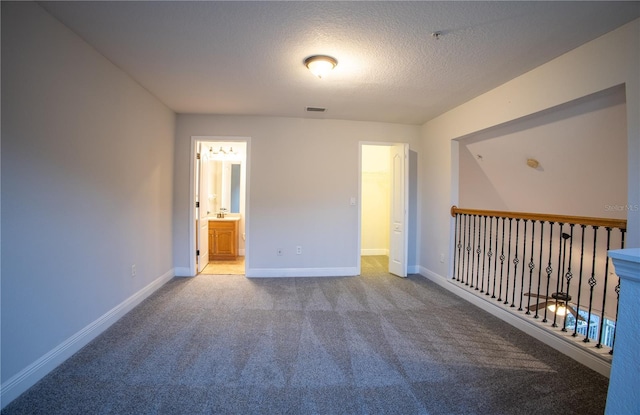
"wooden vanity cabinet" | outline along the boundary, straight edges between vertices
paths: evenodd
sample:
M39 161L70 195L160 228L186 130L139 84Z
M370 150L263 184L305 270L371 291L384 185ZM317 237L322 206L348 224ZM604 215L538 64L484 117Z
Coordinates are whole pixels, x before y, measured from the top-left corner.
M209 260L236 259L238 254L238 220L222 220L218 221L214 220L209 220Z

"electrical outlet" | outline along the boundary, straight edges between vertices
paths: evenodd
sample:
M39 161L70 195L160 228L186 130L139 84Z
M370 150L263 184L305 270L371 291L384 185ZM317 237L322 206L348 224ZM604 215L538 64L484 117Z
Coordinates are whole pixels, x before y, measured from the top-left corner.
M442 252L440 255L440 262L443 263L445 262L445 256Z
M283 250L282 248L278 248L277 251L277 256L282 256L283 254Z
M134 263L131 267L131 276L134 277L135 277L137 272L136 271L136 266Z
M301 246L297 246L296 249L296 254L298 255L302 254L302 248Z

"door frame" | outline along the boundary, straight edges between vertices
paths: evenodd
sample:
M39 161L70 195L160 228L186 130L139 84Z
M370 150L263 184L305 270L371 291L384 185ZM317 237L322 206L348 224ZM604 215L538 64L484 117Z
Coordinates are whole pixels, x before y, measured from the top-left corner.
M196 253L196 197L195 193L196 177L196 171L197 142L242 142L246 144L245 191L245 215L244 219L245 227L245 276L250 263L250 232L248 232L250 221L250 173L251 137L235 136L191 136L189 159L189 228L189 276L197 276Z
M405 145L409 151L411 146L407 143L395 142L359 141L358 154L358 199L360 200L358 212L357 262L357 275L361 275L362 225L362 150L363 146L380 146L393 147L399 145ZM405 164L405 196L403 201L405 213L404 216L405 223L404 236L405 239L403 257L404 257L405 271L408 275L409 264L408 266L408 216L409 180L408 176L410 167L409 164L409 157L406 157ZM391 240L392 236L390 232L389 237L389 243L391 246ZM389 228L391 225L391 218L389 218Z
M200 151L200 157L196 157L195 161L194 178L194 190L195 194L200 195L196 198L201 202L195 209L196 229L195 241L196 245L196 274L201 273L206 266L199 262L205 258L206 258L208 263L208 252L203 252L203 224L201 223L203 204L202 205L203 175L204 168L203 164L204 160L202 156L203 142L197 141L196 144L196 152ZM206 236L208 241L208 230L207 228Z

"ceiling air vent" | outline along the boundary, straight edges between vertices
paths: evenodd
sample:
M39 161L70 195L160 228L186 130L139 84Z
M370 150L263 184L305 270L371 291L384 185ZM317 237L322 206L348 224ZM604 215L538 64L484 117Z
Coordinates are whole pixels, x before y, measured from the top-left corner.
M326 110L326 108L318 107L306 107L306 111L309 112L325 112Z

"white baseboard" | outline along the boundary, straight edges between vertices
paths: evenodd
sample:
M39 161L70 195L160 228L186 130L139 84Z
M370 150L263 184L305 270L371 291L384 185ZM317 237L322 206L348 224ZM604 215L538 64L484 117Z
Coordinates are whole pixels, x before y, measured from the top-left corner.
M173 268L139 291L73 335L0 385L0 397L1 407L5 406L23 393L50 372L104 331L176 275Z
M381 255L388 256L389 254L389 250L387 249L380 248L378 249L361 249L361 255L364 256L368 256Z
M419 274L469 302L477 306L504 321L582 364L601 374L606 377L610 377L611 364L601 358L579 346L572 340L553 334L531 321L525 316L519 316L504 309L489 301L475 295L460 287L450 279L441 276L421 266Z
M246 269L245 274L248 278L264 278L287 277L326 277L349 276L354 276L358 275L357 267L340 267L336 268L254 268Z

